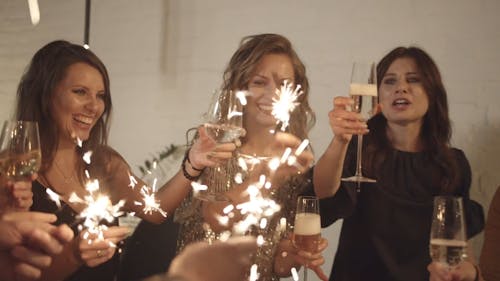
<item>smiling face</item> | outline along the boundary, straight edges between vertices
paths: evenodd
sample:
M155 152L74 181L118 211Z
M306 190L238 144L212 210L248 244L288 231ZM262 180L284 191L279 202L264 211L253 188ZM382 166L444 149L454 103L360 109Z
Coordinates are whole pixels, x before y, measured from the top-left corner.
M412 123L416 123L422 125L424 116L427 112L429 107L429 98L422 82L421 74L413 58L402 57L397 59L391 64L381 81L379 88L379 101L382 107L382 112L389 123L395 123L400 125L404 125Z
M269 128L273 128L276 124L276 120L271 113L272 109L273 97L275 97L276 89L280 87L286 79L293 84L295 75L293 66L291 60L287 55L281 54L269 54L262 57L255 71L252 75L248 84L248 90L250 94L248 98L248 102L244 109L244 127L250 132L252 127Z
M104 94L105 96L105 88L103 78L100 72L95 68L85 63L78 62L69 66L63 79L57 85L54 92L52 104L52 116L58 126L60 141L69 141L73 143L76 136L83 141L87 140L93 127L102 115L105 109Z

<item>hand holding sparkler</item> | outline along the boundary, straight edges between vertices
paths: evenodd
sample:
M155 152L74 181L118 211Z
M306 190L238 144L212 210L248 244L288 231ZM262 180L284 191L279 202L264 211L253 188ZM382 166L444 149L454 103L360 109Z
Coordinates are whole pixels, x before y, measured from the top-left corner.
M100 238L98 234L93 234L86 230L81 232L78 237L75 238L73 244L73 252L76 260L90 267L95 267L107 261L112 258L116 250L116 244L126 238L130 231L129 229L125 227L112 226L102 231L102 238Z

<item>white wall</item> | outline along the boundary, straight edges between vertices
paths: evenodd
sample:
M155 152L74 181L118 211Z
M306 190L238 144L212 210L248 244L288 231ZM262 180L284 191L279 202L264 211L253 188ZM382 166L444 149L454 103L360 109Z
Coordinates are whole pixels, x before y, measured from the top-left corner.
M90 46L107 65L110 72L114 107L111 136L111 143L134 167L169 143L183 143L185 130L199 123L210 92L219 86L223 69L243 36L263 32L281 33L289 38L306 64L312 87L311 102L319 120L311 135L311 140L318 155L325 148L332 136L326 120L333 96L346 95L352 61L356 58L369 58L377 60L394 47L413 44L425 48L440 66L448 91L454 130L453 143L465 151L471 163L474 175L471 195L487 208L495 187L500 184L500 116L498 95L500 91L500 18L496 15L500 9L500 0L443 0L439 1L383 0L376 1L348 0L272 0L237 1L233 0L148 0L93 0ZM12 111L17 83L25 67L36 50L49 41L63 38L80 44L83 39L84 0L40 0L41 20L39 26L30 25L26 0L0 0L0 119L8 119ZM332 246L324 269L329 272L339 228L338 224L322 233L330 239ZM477 252L481 242L477 241L475 247Z

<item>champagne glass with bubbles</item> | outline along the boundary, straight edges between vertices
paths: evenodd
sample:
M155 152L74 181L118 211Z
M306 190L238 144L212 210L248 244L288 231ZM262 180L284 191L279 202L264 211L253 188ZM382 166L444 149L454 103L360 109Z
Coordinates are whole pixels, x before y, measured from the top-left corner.
M212 96L208 111L205 115L205 120L204 127L209 136L213 138L218 143L225 143L234 141L245 134L245 131L242 126L243 105L241 101L238 97L239 92L227 91L215 91Z
M299 196L298 199L297 204L292 242L295 247L301 250L312 252L317 252L321 237L321 224L319 210L319 201L317 197L313 196ZM307 269L305 266L304 271L304 280L307 280Z
M37 122L27 121L5 121L2 130L0 140L0 174L8 180L13 181L30 181L33 174L35 174L39 169L41 165L41 156L38 126Z
M376 64L374 63L367 63L355 62L353 65L349 93L350 97L354 100L354 104L351 107L351 111L361 114L362 118L362 121L366 121L375 114L378 102L377 93ZM354 176L342 179L343 181L354 182L376 182L376 180L366 177L362 175L362 149L363 135L359 134L357 138L358 139L357 148L356 171Z
M456 266L467 257L467 242L466 237L462 198L450 196L436 196L434 199L434 204L430 238L430 253L431 259L435 262L439 262L445 264L450 268Z
M245 134L242 123L243 118L244 92L238 91L223 91L215 91L212 95L208 111L205 115L205 120L204 127L208 135L219 144L232 142L241 137ZM207 183L207 189L203 191L198 191L195 196L201 200L210 201L227 201L227 199L223 194L226 190L228 185L223 178L218 176L224 172L224 167L217 165L216 167L209 169L207 177L211 182Z

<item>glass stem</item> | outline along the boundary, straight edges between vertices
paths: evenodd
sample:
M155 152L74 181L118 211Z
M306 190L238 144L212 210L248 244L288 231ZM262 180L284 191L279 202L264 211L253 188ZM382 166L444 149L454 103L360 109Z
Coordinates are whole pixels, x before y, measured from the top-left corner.
M304 274L303 272L304 279L302 280L307 281L307 268L308 267L304 266Z
M362 177L362 151L363 135L358 135L357 153L356 170L356 174L354 174L358 177Z

